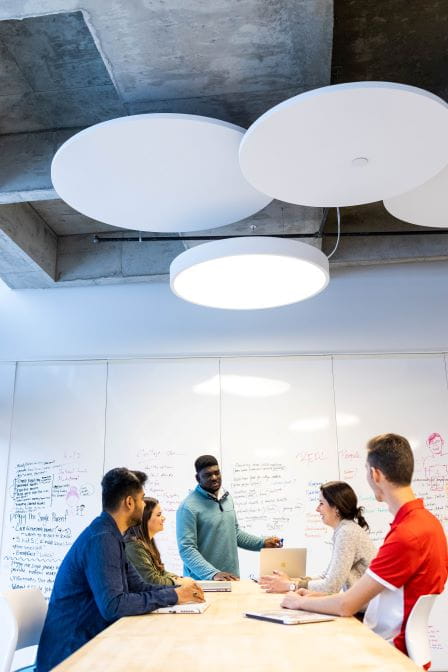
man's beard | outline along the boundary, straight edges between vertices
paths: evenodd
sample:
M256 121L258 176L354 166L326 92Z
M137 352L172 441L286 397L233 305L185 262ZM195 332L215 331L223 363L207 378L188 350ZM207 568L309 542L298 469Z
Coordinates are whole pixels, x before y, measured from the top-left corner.
M137 514L131 515L128 521L128 528L136 526L141 524L142 520L142 516Z

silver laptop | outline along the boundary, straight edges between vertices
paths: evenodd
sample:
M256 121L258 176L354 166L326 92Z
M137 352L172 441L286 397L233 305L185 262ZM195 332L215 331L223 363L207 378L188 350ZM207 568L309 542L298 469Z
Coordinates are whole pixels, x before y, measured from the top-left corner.
M267 612L246 612L245 616L252 618L280 623L288 625L293 625L335 620L336 616L322 614L300 610L283 609Z
M232 588L231 581L224 581L202 580L198 580L194 582L205 592L231 592Z
M274 570L279 570L285 572L291 578L306 576L306 562L307 548L263 548L260 552L260 576L272 574Z
M210 603L204 602L200 603L192 603L178 604L162 608L157 609L150 613L163 614L198 614L202 613L209 607Z

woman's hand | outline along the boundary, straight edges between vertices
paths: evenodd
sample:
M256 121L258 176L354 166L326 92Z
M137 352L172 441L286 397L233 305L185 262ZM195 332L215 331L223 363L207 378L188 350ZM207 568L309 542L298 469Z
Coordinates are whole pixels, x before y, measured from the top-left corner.
M260 586L268 592L271 593L285 593L289 591L290 587L291 579L286 573L279 570L274 570L273 575L262 576L260 579Z

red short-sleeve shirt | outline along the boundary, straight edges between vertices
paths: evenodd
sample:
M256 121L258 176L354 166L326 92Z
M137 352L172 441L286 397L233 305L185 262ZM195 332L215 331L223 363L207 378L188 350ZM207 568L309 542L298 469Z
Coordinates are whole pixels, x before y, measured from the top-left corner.
M369 603L364 620L365 624L406 653L405 636L406 622L415 603L420 596L428 594L438 594L442 592L447 578L448 566L447 540L442 525L434 515L424 508L422 499L415 499L403 505L398 511L383 544L367 570L367 574L373 579L383 585L385 589Z

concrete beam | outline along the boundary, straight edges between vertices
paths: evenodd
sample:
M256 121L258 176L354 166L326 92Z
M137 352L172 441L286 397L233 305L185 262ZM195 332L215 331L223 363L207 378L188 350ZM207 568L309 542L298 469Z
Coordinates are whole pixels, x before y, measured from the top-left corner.
M400 221L388 213L381 202L341 209L341 232L390 232L403 233L403 235L341 237L337 250L331 260L332 267L345 266L388 264L415 261L443 260L448 259L448 234L425 235L425 227L419 227ZM335 209L331 209L325 231L336 233L336 220ZM323 251L328 255L332 250L336 242L336 237L323 237ZM406 231L415 232L419 235L404 235Z
M324 215L324 209L297 205L274 200L262 210L252 216L235 223L214 229L194 232L190 235L243 235L247 236L256 235L298 234L296 239L300 240L300 234L316 233L319 229ZM322 242L320 238L304 238L303 242L320 248ZM203 243L185 240L184 244L186 249ZM182 234L178 235L182 238Z
M159 281L168 278L170 262L179 254L184 251L185 247L181 241L159 242L140 242L115 241L108 243L94 243L93 235L75 235L59 237L57 265L57 286L71 285L76 286L99 284L122 284L126 283ZM118 238L134 235L132 231L109 234L111 237Z
M82 129L68 129L70 130L48 131L16 134L0 136L0 156L4 158L0 162L0 204L47 200L58 198L51 181L50 173L51 161L57 149L70 137Z
M186 249L202 243L183 240L179 233L179 241L153 242L133 242L117 240L105 243L94 243L94 235L67 235L58 237L57 285L78 285L157 281L169 279L169 264L175 257ZM274 201L256 215L231 225L201 232L192 232L192 235L252 235L284 233L315 233L319 228L323 211L319 208L308 208ZM102 238L124 238L138 235L135 231L119 231L109 234L100 234ZM304 239L309 243L320 247L321 239Z
M370 237L342 238L335 254L331 261L332 267L371 265L380 265L397 263L439 261L448 259L448 235L425 236L424 234L420 237L401 236L387 237ZM327 238L325 244L324 251L329 254L335 243L335 238Z
M30 204L0 206L0 274L8 285L14 288L39 288L71 285L116 284L167 280L171 261L185 249L198 243L182 239L181 234L178 241L144 242L131 242L120 239L137 234L132 231L119 231L100 235L119 239L106 243L95 243L92 234L56 236ZM379 264L448 259L448 235L408 236L404 234L393 238L364 236L356 237L342 237L337 252L331 260L332 267ZM322 209L309 208L274 202L253 217L231 225L202 233L210 234L243 235L294 233L299 241L301 233L314 233L319 230L323 215ZM358 208L344 208L342 214L342 231L391 231L422 230L394 219L384 209L380 203ZM334 248L335 238L326 237L323 241L324 252L328 254ZM303 238L307 244L320 246L323 240L319 238ZM330 212L326 230L334 231L334 212Z
M56 268L57 242L56 236L30 205L26 204L0 206L0 276L8 286L14 289L50 287L54 285Z

